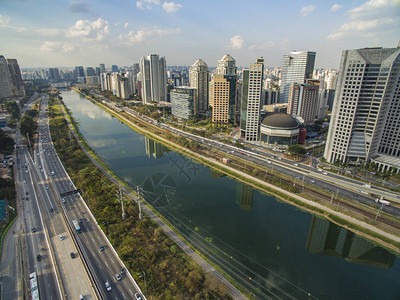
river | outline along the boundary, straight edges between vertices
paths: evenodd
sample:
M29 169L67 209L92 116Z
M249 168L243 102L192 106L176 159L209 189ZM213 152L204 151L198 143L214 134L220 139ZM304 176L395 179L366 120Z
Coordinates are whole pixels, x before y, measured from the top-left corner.
M324 219L318 218L291 205L276 200L273 196L264 194L244 184L178 154L136 132L74 91L62 91L63 100L79 124L80 130L89 146L119 177L131 185L141 185L145 191L146 199L200 251L206 255L247 290L253 292L259 299L400 299L400 259L386 250Z

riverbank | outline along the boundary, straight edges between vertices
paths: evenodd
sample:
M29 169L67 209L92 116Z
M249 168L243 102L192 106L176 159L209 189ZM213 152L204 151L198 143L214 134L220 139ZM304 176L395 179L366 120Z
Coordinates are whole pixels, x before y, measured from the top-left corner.
M120 206L115 204L111 197L103 197L115 193L110 191L105 195L90 195L98 190L103 190L115 189L121 182L116 179L107 168L102 166L93 152L88 152L86 148L81 142L72 125L68 124L79 145L81 150L85 152L87 158L107 177L107 181L96 177L102 184L101 188L85 186L85 199L93 211L98 222L113 244L121 258L125 261L130 270L146 269L147 288L152 291L153 296L146 298L153 299L168 298L168 292L176 296L185 294L184 298L193 298L198 294L200 298L229 299L229 295L237 300L246 298L218 272L191 249L156 215L142 203L142 209L150 218L144 217L142 221L138 221L138 199L128 190L124 191L128 201L124 206L128 218L121 224L120 217ZM96 171L86 170L87 163L83 164L83 158L81 154L80 159L80 165L78 170L71 170L73 180L78 186L90 182L90 175ZM71 151L57 149L62 154L75 153L79 152L76 147ZM185 258L183 253L178 250L176 244L190 256ZM64 111L65 119L71 120L68 114ZM140 283L140 279L132 272L133 277ZM65 147L71 147L67 141L63 141ZM170 239L163 235L160 226ZM70 164L66 166L69 173L71 168ZM128 227L122 231L120 236L121 227ZM106 209L99 206L107 204ZM67 133L59 135L64 138ZM149 244L142 245L147 240ZM71 157L65 161L75 159ZM103 225L104 220L108 226ZM206 271L200 270L199 266ZM190 258L198 264L193 263ZM146 249L145 253L140 252Z
M255 177L239 171L214 159L200 155L160 136L159 132L160 128L154 128L155 133L151 131L151 125L146 128L140 127L137 123L129 119L121 114L114 111L102 104L97 102L92 99L94 103L111 113L121 121L140 133L160 142L174 150L184 155L192 158L210 167L215 168L236 179L247 183L260 190L273 195L286 202L288 202L302 209L326 218L341 226L345 227L356 233L381 245L397 253L400 253L400 239L396 234L392 234L376 227L376 224L367 224L365 220L361 219L357 219L342 212L336 211L334 206L330 207L325 206L285 190L263 181Z

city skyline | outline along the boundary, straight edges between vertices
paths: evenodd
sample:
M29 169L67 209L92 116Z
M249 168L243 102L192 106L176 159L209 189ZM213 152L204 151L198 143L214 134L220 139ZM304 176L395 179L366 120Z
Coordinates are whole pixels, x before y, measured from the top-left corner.
M400 0L386 0L354 1L350 3L342 3L338 1L328 1L321 3L309 1L299 3L293 0L288 0L279 3L253 0L244 4L238 1L227 2L223 1L194 3L182 0L171 2L156 0L124 1L113 2L101 1L95 3L84 1L55 1L41 0L34 3L30 1L17 1L2 3L2 10L0 16L0 30L3 42L0 51L3 56L18 59L21 68L78 66L96 66L100 63L123 65L130 65L139 61L140 57L149 53L158 53L167 58L169 65L189 65L201 57L212 68L221 56L228 53L235 57L238 67L246 67L257 57L264 56L266 66L282 66L282 56L294 50L308 50L317 52L315 68L338 68L342 50L377 46L388 47L396 47L399 38L395 29L400 27L400 18L398 13L400 6ZM54 10L56 14L48 14Z

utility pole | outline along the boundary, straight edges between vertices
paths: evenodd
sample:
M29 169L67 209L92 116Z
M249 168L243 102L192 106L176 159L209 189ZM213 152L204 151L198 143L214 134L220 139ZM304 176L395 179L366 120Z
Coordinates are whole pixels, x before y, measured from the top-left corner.
M141 196L141 187L139 186L137 186L138 203L139 205L139 220L142 220L143 218L143 216L141 208L141 200L140 202Z
M120 204L121 202L122 218L123 219L127 218L126 217L126 214L124 210L123 195L122 189L120 184L119 186L119 191L117 192L117 196L119 199Z

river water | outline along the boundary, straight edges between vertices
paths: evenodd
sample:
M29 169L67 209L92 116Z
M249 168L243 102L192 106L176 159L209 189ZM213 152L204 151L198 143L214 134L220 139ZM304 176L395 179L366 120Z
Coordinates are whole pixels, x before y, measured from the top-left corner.
M205 254L246 289L253 292L257 299L400 299L400 258L382 248L326 220L300 210L291 205L277 201L275 197L261 193L244 184L192 161L141 135L128 127L115 118L74 91L63 91L61 95L65 103L79 124L81 132L88 144L103 161L121 178L133 186L139 185L143 187L146 199L166 218L200 251Z

